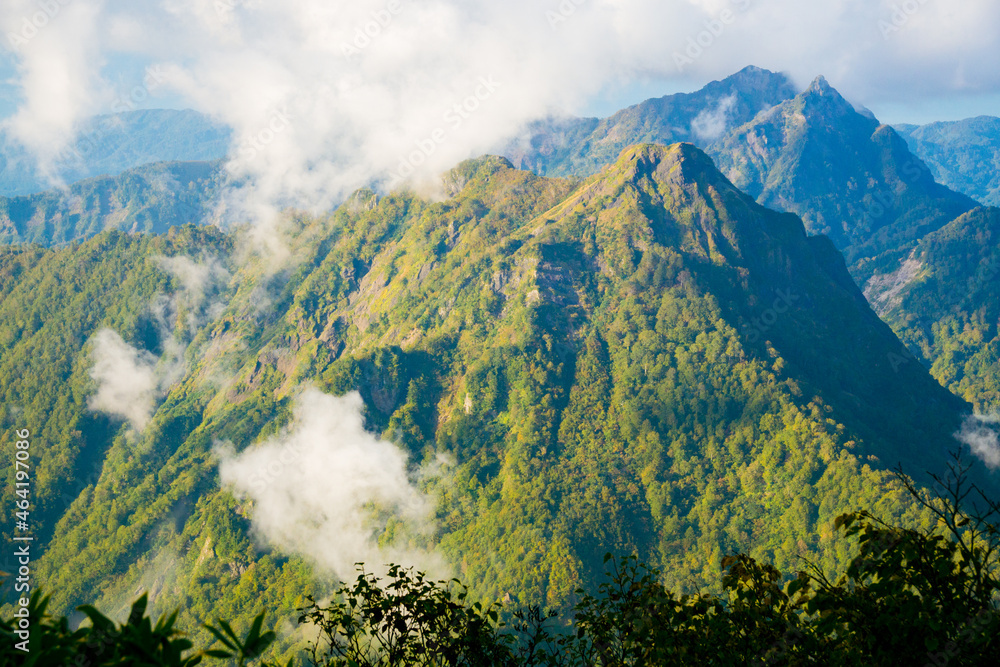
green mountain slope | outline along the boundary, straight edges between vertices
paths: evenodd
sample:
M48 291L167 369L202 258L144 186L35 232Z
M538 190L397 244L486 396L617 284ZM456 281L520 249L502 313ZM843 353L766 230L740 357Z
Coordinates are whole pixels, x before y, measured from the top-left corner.
M921 240L904 266L891 279L869 286L871 298L886 320L943 385L975 406L979 413L988 414L1000 411L1000 224L1000 208L977 208Z
M912 154L894 130L857 111L820 76L804 93L765 112L746 125L736 129L710 150L724 174L764 205L800 214L810 234L827 234L845 255L855 278L862 284L876 271L892 272L922 236L939 228L977 205L973 200L935 183L932 175L924 163Z
M9 198L0 197L0 243L12 244L33 243L44 245L58 245L92 236L104 230L115 229L131 232L163 233L172 226L201 222L210 214L215 195L220 191L222 177L217 163L201 162L168 162L147 165L129 170L117 176L96 177L76 182L64 190L52 190L32 195Z
M499 151L516 165L543 175L560 176L588 176L616 160L623 148L639 142L667 144L680 141L690 141L700 145L710 143L729 129L749 121L759 112L794 97L796 90L785 75L750 66L720 81L711 82L699 91L669 95L652 99L622 110L607 118L567 118L536 122L529 127L524 136L503 146Z
M69 249L9 251L2 256L0 318L5 428L33 428L41 558L35 566L58 611L97 598L103 608L124 610L137 589L151 589L156 606L185 608L185 623L222 616L245 624L260 604L288 616L324 578L303 549L275 549L263 536L269 489L291 496L305 492L311 477L287 463L262 484L235 495L220 483L219 456L255 453L304 430L300 391L308 385L335 396L359 390L367 428L396 443L422 478L413 484L433 500L432 532L424 538L480 595L559 605L600 576L604 551L635 552L664 569L671 586L688 590L717 584L720 556L743 549L791 570L804 555L828 569L845 562L847 545L834 543L831 520L840 512L861 507L911 523L926 520L886 471L900 462L913 474L940 469L967 406L942 388L919 364L896 364L906 349L868 307L829 240L808 237L798 217L765 209L734 187L698 148L684 145L630 147L612 166L582 183L538 177L496 157L463 163L445 178L449 199L431 203L411 194L358 193L327 219L289 218L282 235L292 261L278 268L217 230L187 228L156 237L107 232ZM163 370L160 392L151 392L148 419L122 424L87 408L97 394L95 367L104 354L94 335L106 327L136 348L131 363ZM374 530L383 548L423 546L392 517L379 519ZM344 507L317 503L302 528L316 539ZM341 469L331 465L321 487L342 487ZM13 477L8 477L4 507L12 507Z
M921 126L911 125L894 126L898 133L906 139L910 149L926 163L937 181L984 204L995 206L1000 205L1000 118L989 116L980 116L959 121L947 122L936 122Z

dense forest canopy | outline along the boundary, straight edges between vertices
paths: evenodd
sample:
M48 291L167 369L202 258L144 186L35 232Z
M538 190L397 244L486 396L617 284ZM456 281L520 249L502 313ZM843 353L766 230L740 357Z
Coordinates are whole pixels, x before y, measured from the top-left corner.
M837 516L863 509L888 522L921 531L936 519L891 471L898 465L919 479L924 470L943 471L969 405L942 387L873 312L829 239L808 236L799 217L766 209L735 188L694 145L631 146L607 169L584 181L542 178L494 156L462 163L445 178L446 198L432 202L413 193L358 192L328 218L288 214L269 246L285 249L277 256L238 233L185 225L156 236L107 232L64 248L9 247L0 256L0 388L4 429L30 428L34 436L34 520L40 554L34 568L57 617L89 602L116 619L128 617L138 590L148 590L150 611L182 610L175 622L203 646L213 636L199 621L224 617L242 634L262 606L274 625L294 616L310 590L320 599L354 567L352 560L322 560L314 535L346 525L382 566L392 554L413 554L467 582L469 601L515 600L568 612L605 577L604 553L632 554L658 571L657 583L678 594L720 593L723 557L740 553L790 574L807 558L828 578L846 570L857 552L832 529ZM402 477L374 482L358 504L337 505L347 479L366 465L372 451L398 464ZM296 473L305 442L340 467ZM978 465L968 474L987 492L998 489L996 476ZM113 381L123 375L141 382L142 391L122 392ZM278 652L286 652L302 637L282 634ZM283 526L267 519L283 507L289 509ZM12 477L5 486L4 508L13 507Z

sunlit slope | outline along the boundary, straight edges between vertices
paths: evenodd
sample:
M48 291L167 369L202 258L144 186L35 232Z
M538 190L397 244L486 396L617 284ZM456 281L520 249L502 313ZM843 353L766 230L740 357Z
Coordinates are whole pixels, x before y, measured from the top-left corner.
M235 498L219 484L217 442L229 442L240 452L283 431L300 388L309 385L334 395L360 390L368 428L399 444L415 468L444 457L444 470L415 484L435 499L433 544L478 595L515 595L524 601L559 605L596 578L604 552L635 552L663 567L673 587L715 585L722 555L743 550L795 569L804 555L827 567L843 562L830 526L838 512L861 507L910 522L919 515L886 472L900 462L915 475L942 465L965 406L917 364L896 364L906 351L856 289L838 252L826 238L808 238L798 217L766 210L733 186L698 148L679 144L632 146L604 171L579 184L536 176L494 156L463 163L444 178L445 199L431 203L412 194L357 193L327 220L290 216L273 242L287 250L282 257L216 231L187 229L154 238L106 234L70 249L4 256L0 329L8 339L0 361L21 377L45 377L32 345L46 345L47 328L26 318L79 323L62 337L62 375L7 390L39 402L30 413L4 412L5 426L52 423L37 449L38 464L84 480L69 506L50 505L50 525L57 523L36 570L58 610L98 599L121 609L140 588L152 589L157 606L183 606L187 619L250 616L260 605L290 615L319 575L307 559L271 548L253 533L254 503ZM95 392L93 334L103 326L175 369L142 429L97 415L86 406ZM54 290L89 290L87 273L106 275L99 262L119 262L140 283L101 288L109 302L85 318L85 299L50 300L27 287L50 275ZM56 427L77 423L79 434Z

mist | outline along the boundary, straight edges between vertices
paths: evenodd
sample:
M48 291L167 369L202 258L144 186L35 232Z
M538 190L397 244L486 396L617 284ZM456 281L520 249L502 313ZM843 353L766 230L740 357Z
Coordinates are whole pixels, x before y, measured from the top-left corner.
M139 350L128 344L113 330L105 328L98 331L92 338L94 364L90 371L91 378L98 384L88 403L90 409L123 418L137 431L142 431L150 420L159 391L159 383L155 374L156 358L148 352Z
M276 212L290 205L316 213L328 210L359 186L427 188L441 171L518 135L530 120L584 110L591 101L634 80L657 80L673 90L692 90L750 64L790 73L803 87L820 73L852 100L872 106L876 103L1000 90L1000 71L996 67L1000 5L983 0L954 3L915 3L837 1L818 4L776 0L691 0L666 3L649 0L517 0L502 3L462 0L138 0L124 4L93 0L51 0L52 14L38 17L38 5L28 0L9 0L0 11L0 22L16 65L21 104L6 127L43 160L64 148L83 118L99 110L119 110L163 100L205 112L235 130L228 171L239 188L227 198L221 219L274 224ZM156 77L140 72L107 67L120 61L148 63Z
M91 338L93 364L89 373L97 387L88 402L89 409L124 419L135 432L143 432L160 401L188 372L187 357L191 342L200 328L220 315L225 307L225 300L220 292L231 276L217 257L205 254L197 261L182 255L172 257L158 256L150 258L161 270L175 278L181 287L171 294L159 293L152 298L147 310L158 331L161 350L158 356L127 343L114 329L101 328Z
M960 431L955 436L959 441L968 446L974 455L988 468L992 470L1000 469L1000 427L1000 418L996 415L987 416L975 415L966 418Z
M730 96L720 99L714 109L706 109L697 115L691 125L692 131L699 139L710 142L720 137L729 127L729 115L736 100L735 94Z
M406 454L396 446L364 430L363 401L356 391L338 398L309 387L296 398L292 423L283 433L237 454L231 444L219 443L216 447L221 482L240 497L253 500L253 528L260 540L286 553L301 555L343 581L353 579L355 563L364 562L369 570L376 570L390 562L440 573L444 571L443 560L424 546L433 533L432 500L418 488L408 472Z

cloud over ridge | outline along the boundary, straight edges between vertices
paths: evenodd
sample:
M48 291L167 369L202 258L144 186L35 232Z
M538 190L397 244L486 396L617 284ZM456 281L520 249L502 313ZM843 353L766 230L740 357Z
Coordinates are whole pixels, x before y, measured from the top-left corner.
M638 77L651 77L691 88L751 64L789 72L802 84L823 72L847 96L868 104L873 98L1000 90L1000 72L995 68L1000 5L984 0L962 2L860 3L842 0L818 4L776 0L690 0L665 3L648 0L515 0L503 3L462 0L140 0L124 4L97 0L9 0L0 11L0 24L16 62L23 103L6 127L43 157L56 155L80 120L144 83L110 75L106 65L124 58L156 65L157 87L149 96L168 92L235 129L229 171L244 187L229 201L231 219L268 218L285 206L324 211L361 185L396 183L400 173L421 182L517 133L530 120L578 108L603 90Z

